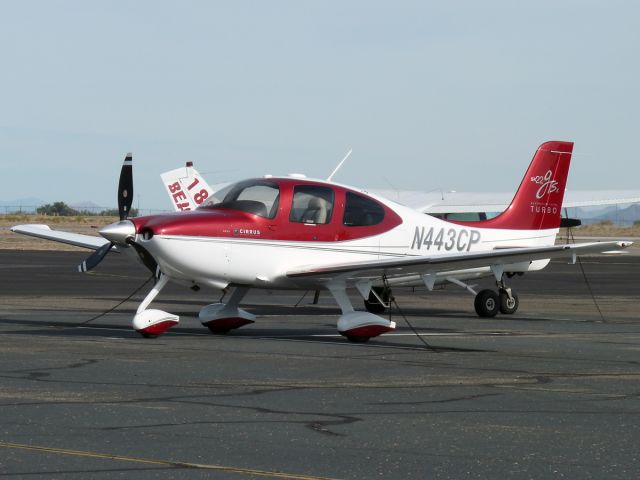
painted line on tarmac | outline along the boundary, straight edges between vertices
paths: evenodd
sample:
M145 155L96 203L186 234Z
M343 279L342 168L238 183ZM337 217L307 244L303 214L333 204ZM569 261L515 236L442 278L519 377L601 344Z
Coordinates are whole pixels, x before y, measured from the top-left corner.
M638 265L638 263L636 262L608 262L592 261L588 261L582 260L581 263L583 264L587 264L608 265Z
M67 455L76 457L95 458L116 461L152 465L156 465L175 468L182 468L206 470L214 470L229 473L296 480L333 480L328 477L324 477L294 474L282 472L261 470L212 464L201 464L197 463L183 462L116 455L94 452L39 446L6 442L0 442L0 448L41 452L51 454Z
M438 332L434 332L430 333L418 333L417 336L432 337L447 337L451 336L453 337L464 336L510 336L515 335L511 332L452 332L448 333ZM288 335L268 336L268 338L276 338L317 337L322 337L341 338L344 336L340 334L298 334L294 335ZM416 333L386 333L378 338L399 337L405 336L410 337L415 337Z

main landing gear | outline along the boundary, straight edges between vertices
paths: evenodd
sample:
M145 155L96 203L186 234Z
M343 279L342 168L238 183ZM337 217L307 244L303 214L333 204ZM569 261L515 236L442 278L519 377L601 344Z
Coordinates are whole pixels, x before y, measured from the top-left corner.
M486 318L494 317L499 313L508 315L513 314L518 310L519 304L518 295L509 287L505 284L504 276L496 282L498 290L488 289L482 290L476 294L475 290L470 286L457 279L453 278L447 279L449 281L463 287L475 295L474 305L476 313L481 317ZM382 287L372 287L368 297L364 301L365 310L373 314L381 314L386 310L392 297L391 289Z
M238 307L240 302L248 292L249 288L245 286L236 286L227 304L219 303L209 305L201 309L199 313L199 319L204 326L208 327L211 333L216 334L225 334L232 330L254 322L256 316Z
M519 300L517 294L511 288L507 287L503 279L496 282L498 288L498 292L491 289L486 289L479 292L475 297L474 306L477 314L481 317L488 318L496 316L498 312L505 314L513 314L517 311L519 304Z
M342 315L339 319L337 325L339 333L347 338L350 342L361 343L366 342L371 338L394 330L396 326L395 322L383 318L373 314L371 309L369 312L354 311L353 307L348 297L345 284L340 282L330 284L326 286L338 304L342 311ZM370 303L376 311L383 312L385 307L376 297L377 305L373 302ZM372 287L369 285L363 288L361 293L365 293ZM365 307L367 304L367 300L365 300ZM376 310L381 307L383 310Z
M378 314L384 313L392 297L392 293L390 288L380 287L371 287L371 290L367 299L364 299L364 306L367 311L371 313Z

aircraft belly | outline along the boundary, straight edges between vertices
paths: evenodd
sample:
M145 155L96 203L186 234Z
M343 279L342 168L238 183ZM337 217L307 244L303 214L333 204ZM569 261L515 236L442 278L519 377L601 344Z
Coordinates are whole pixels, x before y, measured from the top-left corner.
M286 272L307 265L312 265L353 261L364 261L378 258L378 249L374 247L357 247L353 245L330 243L300 243L287 242L269 243L247 242L234 244L233 264L234 276L240 277L232 279L235 283L241 281L259 286L268 285L278 288L299 288L301 284L300 279L291 279L286 276ZM319 282L311 280L303 283L313 285Z

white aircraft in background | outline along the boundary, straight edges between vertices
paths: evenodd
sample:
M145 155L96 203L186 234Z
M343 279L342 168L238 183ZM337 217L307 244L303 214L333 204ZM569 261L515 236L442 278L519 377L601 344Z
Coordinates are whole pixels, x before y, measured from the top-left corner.
M513 197L513 193L497 192L462 192L438 190L430 192L410 191L398 191L382 189L371 190L377 194L411 207L421 212L435 216L443 219L468 221L489 219L505 210ZM640 202L640 191L632 190L566 190L562 205L563 211L574 208L597 207L603 206L631 204ZM569 224L561 226L577 226L574 221ZM567 223L567 219L563 218L563 223Z
M603 242L555 245L573 143L552 141L539 146L509 207L500 216L480 222L457 222L441 220L367 192L332 182L295 177L267 177L250 179L231 185L223 199L212 197L197 184L178 182L183 195L201 205L194 210L127 219L134 194L130 154L124 161L118 191L120 221L100 229L101 238L52 230L42 225L16 225L11 231L81 246L96 250L78 268L82 272L94 268L113 247L136 256L157 276L157 282L139 306L132 327L144 336L157 336L179 322L178 316L148 307L169 280L191 288L209 287L218 290L234 289L228 302L208 305L199 312L199 320L213 332L225 332L254 321L256 317L238 307L250 288L301 290L328 290L342 310L336 329L351 341L363 341L395 329L395 323L370 312L354 311L346 290L354 286L365 300L373 295L381 305L384 301L373 287L388 289L393 285L419 283L432 290L436 283L461 281L486 276L494 276L499 290L485 289L476 294L475 307L480 316L491 316L516 310L516 297L504 282L506 276L543 269L551 258L575 258L579 254L608 251L629 246L629 242ZM173 182L176 201L186 201Z

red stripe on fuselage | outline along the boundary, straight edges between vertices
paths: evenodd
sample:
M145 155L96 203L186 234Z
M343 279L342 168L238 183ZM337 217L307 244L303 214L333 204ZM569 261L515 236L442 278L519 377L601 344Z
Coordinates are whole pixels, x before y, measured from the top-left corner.
M296 179L269 178L264 180L279 186L280 196L278 212L273 219L240 211L213 207L201 207L195 211L179 212L130 219L135 225L138 234L166 235L223 238L233 238L296 241L323 242L354 240L379 235L394 228L402 223L401 217L387 206L373 199L385 212L384 218L379 224L368 226L350 226L342 224L347 192L370 198L365 194L332 184ZM299 185L311 185L329 187L335 191L333 210L328 224L309 224L290 221L293 193L293 188Z

